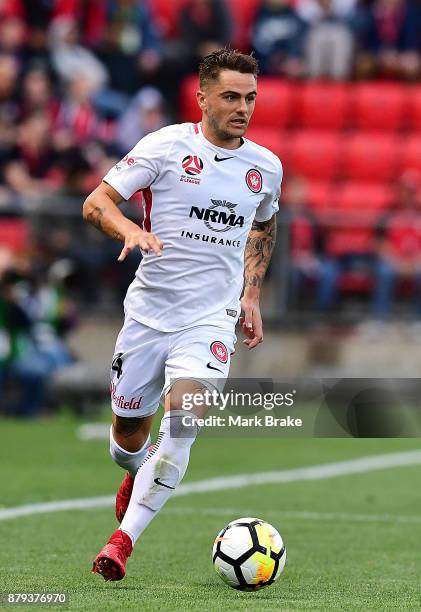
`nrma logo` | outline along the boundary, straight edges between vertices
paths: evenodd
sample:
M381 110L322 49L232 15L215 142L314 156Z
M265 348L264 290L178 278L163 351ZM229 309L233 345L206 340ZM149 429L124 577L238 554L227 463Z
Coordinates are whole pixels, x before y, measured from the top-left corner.
M237 226L242 228L244 224L244 216L239 215L237 216L233 211L237 205L224 200L211 200L212 204L207 208L201 208L194 206L191 207L189 217L203 220L207 228L215 232L226 232Z

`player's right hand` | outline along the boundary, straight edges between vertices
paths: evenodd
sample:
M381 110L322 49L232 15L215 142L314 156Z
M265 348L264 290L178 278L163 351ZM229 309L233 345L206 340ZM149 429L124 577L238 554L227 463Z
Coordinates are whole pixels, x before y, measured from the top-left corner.
M145 252L153 251L157 256L161 256L164 245L160 239L155 235L149 232L144 231L139 228L126 234L124 246L117 260L120 262L124 260L131 251L138 247Z

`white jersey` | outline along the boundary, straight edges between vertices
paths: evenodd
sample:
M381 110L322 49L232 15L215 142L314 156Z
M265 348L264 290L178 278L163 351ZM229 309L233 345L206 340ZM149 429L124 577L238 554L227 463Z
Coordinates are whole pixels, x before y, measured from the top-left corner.
M199 124L185 123L166 127L144 137L103 179L127 200L136 192L143 190L144 229L157 235L165 245L161 258L152 252L144 254L134 280L128 290L124 305L126 313L134 319L152 328L166 332L181 330L206 322L210 325L233 326L238 318L240 310L239 300L243 285L245 245L253 220L262 221L270 219L277 210L283 169L278 158L268 150L244 138L241 146L234 150L217 147L204 137Z

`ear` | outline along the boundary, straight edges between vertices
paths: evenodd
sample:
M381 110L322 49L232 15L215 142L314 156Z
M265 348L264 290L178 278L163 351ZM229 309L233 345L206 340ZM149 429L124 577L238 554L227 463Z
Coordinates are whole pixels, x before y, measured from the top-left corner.
M207 108L206 97L204 92L200 90L196 92L196 96L198 104L202 112L204 112Z

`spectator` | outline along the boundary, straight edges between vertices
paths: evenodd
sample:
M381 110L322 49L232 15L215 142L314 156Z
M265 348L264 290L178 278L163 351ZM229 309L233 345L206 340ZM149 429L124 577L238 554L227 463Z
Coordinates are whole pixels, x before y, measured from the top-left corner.
M0 350L0 383L3 387L8 382L13 383L16 397L7 404L8 413L22 417L34 417L45 407L47 385L50 377L55 371L64 366L70 364L73 360L60 335L61 330L68 328L71 319L69 308L62 296L59 285L41 279L28 270L28 261L24 261L24 267L16 261L13 266L3 271L0 277L0 335L2 346Z
M98 91L104 88L108 80L108 75L104 66L91 51L79 44L79 36L77 24L71 18L61 17L53 21L50 27L50 40L52 64L55 71L63 83L66 84L76 77L82 77L89 81L92 92Z
M0 110L3 117L8 117L10 122L13 123L16 121L18 114L17 93L17 89L19 70L17 61L12 55L0 54Z
M116 127L116 144L120 155L124 154L129 150L142 138L149 133L168 125L169 119L164 111L164 102L163 97L157 89L148 86L140 90L132 100L129 106L120 118Z
M56 124L56 128L61 132L60 136L67 134L68 141L80 146L93 139L99 136L100 121L92 101L93 92L91 80L85 75L77 75L69 79L65 91L65 95L62 99L57 113Z
M375 284L373 296L373 316L379 320L384 320L389 316L393 294L398 280L403 279L408 279L414 283L416 294L416 307L417 317L421 317L421 234L420 195L421 176L415 171L409 170L404 173L398 183L396 209L382 219L377 229L377 262L375 268Z
M352 66L354 41L348 17L350 17L351 6L348 0L303 0L297 4L297 12L309 25L306 42L306 61L309 77L314 78L326 77L338 80L348 79Z
M53 11L53 6L57 0L27 0L25 3L25 19L27 26L25 52L25 69L35 67L45 70L52 74L52 68L50 58L50 52L48 46L48 30Z
M323 253L323 237L317 220L308 208L307 199L307 185L303 178L294 178L289 181L286 191L285 202L288 208L290 228L290 293L291 303L296 305L306 283L310 281L316 285L316 307L324 312L332 306L335 294L338 269L334 262L326 257Z
M10 17L0 21L0 51L4 53L9 54L20 60L22 57L25 39L25 22L21 19L17 17Z
M356 62L357 75L361 77L369 77L377 74L394 77L401 77L411 80L416 79L420 71L420 50L421 12L420 5L412 0L376 0L370 5L361 4L358 8L355 15L355 26L359 51Z
M282 74L292 77L298 77L304 75L303 52L303 46L305 23L297 14L291 3L291 0L263 0L257 14L252 33L252 43L254 51L260 65L260 69L263 74Z
M83 44L92 47L96 47L100 42L103 36L106 25L107 13L107 0L37 0L37 4L46 4L53 5L53 18L66 17L71 19L78 24L81 31L81 39Z
M52 173L57 160L57 155L53 148L50 136L50 129L49 120L46 114L41 112L36 112L26 118L19 126L17 134L16 145L13 150L9 151L8 157L4 164L4 180L13 191L28 198L41 197L55 188L54 182L50 181L53 177Z
M182 45L182 54L187 72L196 70L198 61L205 56L229 43L232 37L232 18L225 0L188 0L180 12L179 22L180 38Z
M98 55L109 71L112 89L129 94L134 94L142 83L154 81L158 76L162 60L162 51L161 40L152 18L146 2L134 0L111 0L109 11L109 24L105 33L103 42L98 51Z
M46 113L50 120L51 129L55 122L58 110L58 101L53 94L51 82L47 72L40 68L33 68L25 74L22 83L20 102L20 117L25 118L38 111Z
M7 184L5 176L5 169L9 163L12 156L16 148L16 128L13 122L12 124L7 115L4 116L0 109L0 208L3 213L6 209L11 212L16 212L16 203L14 200L14 194Z

